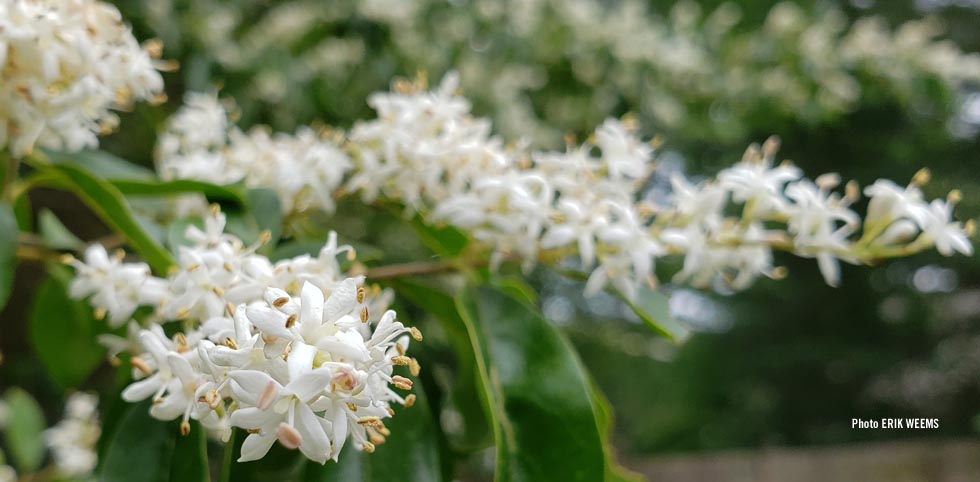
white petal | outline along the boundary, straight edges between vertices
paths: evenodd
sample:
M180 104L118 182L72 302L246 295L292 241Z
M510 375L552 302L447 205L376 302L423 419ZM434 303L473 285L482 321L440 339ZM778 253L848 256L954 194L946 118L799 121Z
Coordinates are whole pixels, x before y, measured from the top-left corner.
M285 325L287 316L280 312L272 309L266 306L256 305L252 304L246 308L246 315L250 322L265 334L279 337L289 339L293 338L293 334Z
M282 414L277 413L273 410L263 410L256 407L248 407L235 410L231 415L230 422L232 426L248 429L255 429L271 425L279 421L283 418Z
M328 368L319 368L301 374L290 382L286 388L298 397L302 401L307 402L322 393L328 385L333 372Z
M155 375L146 379L135 382L129 385L121 394L122 398L128 402L135 402L143 400L154 394L164 384L159 376Z
M328 438L318 418L307 405L301 403L296 406L296 415L295 426L302 437L302 441L299 448L302 453L312 460L323 464L327 459L330 448Z
M300 321L303 325L306 330L318 328L323 322L323 315L324 303L323 292L314 284L307 282L303 286L301 292L301 304Z
M343 315L348 313L354 309L356 305L357 287L353 279L348 278L337 285L326 302L323 309L323 320L332 321Z
M264 457L268 452L276 438L271 432L264 434L250 434L245 440L241 448L241 455L237 462L246 462L260 459Z
M311 370L314 358L317 350L312 346L299 342L294 342L288 357L287 361L290 380L295 380L301 375Z

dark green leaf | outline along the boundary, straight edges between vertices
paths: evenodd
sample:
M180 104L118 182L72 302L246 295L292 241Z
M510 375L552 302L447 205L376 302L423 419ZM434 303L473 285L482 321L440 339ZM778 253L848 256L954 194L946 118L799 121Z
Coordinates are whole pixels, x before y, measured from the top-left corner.
M122 194L109 183L74 165L66 164L43 165L43 169L54 176L60 184L74 192L108 225L126 238L129 245L140 254L157 273L165 273L174 263L172 256L146 231L133 214Z
M61 250L77 250L83 247L84 243L64 226L54 213L47 209L43 209L39 212L38 219L38 231L48 247Z
M468 452L483 449L493 444L493 432L487 416L489 408L484 405L480 392L482 385L478 377L477 365L471 340L465 323L460 316L453 298L439 290L413 280L401 279L393 283L399 299L404 299L433 315L439 320L448 335L456 356L456 368L449 392L449 401L460 414L462 423L459 431L446 434L455 449Z
M31 395L19 388L14 387L7 390L4 397L8 412L5 433L6 447L16 467L22 472L32 472L39 467L43 459L45 448L43 434L46 424L40 407Z
M170 466L170 481L191 482L209 482L210 478L207 454L207 435L198 422L191 422L191 432L185 436L177 436Z
M615 291L616 295L630 306L640 319L651 328L663 336L676 343L681 343L689 337L690 333L682 324L671 316L668 297L662 293L642 285L636 294L636 299L631 301L619 291Z
M199 193L204 195L210 200L217 202L230 202L240 206L245 204L245 197L243 188L238 185L223 186L200 181L184 179L180 180L164 181L149 179L120 179L110 178L109 182L125 195L135 196L157 196L188 193Z
M18 231L18 227L14 212L10 205L5 203L0 203L0 312L4 308L12 290L14 277L17 261L16 251L18 243L17 239Z
M59 164L68 164L78 166L102 178L135 179L151 180L157 177L153 171L142 166L137 165L103 151L95 150L85 150L72 153L57 151L44 151L48 158L53 162Z
M65 388L76 387L85 380L104 358L104 350L95 338L103 323L94 319L91 308L83 301L73 300L68 297L68 280L70 276L64 267L58 266L51 269L51 275L38 289L31 312L30 327L31 338L39 358L53 380Z
M601 436L590 396L587 378L581 363L563 336L551 325L525 304L495 289L466 289L457 298L457 307L467 328L475 354L484 397L494 423L497 457L495 481L596 481L605 478L605 462Z
M313 462L307 464L304 482L362 481L371 482L401 481L406 482L436 482L441 480L437 439L437 426L432 416L420 382L416 381L413 390L417 397L415 406L408 408L396 408L396 415L384 422L392 432L385 443L377 446L374 454L367 454L350 445L351 441L345 446L337 463L329 462L322 466Z
M100 470L100 481L105 482L156 482L168 479L171 468L171 457L174 452L175 438L177 434L175 424L156 420L149 415L150 400L131 406L124 417L117 425Z

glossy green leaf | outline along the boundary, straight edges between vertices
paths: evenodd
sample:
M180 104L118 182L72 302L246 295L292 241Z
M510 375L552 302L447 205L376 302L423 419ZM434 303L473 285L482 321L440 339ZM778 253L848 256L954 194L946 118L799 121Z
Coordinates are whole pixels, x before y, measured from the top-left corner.
M104 350L95 338L105 323L94 319L92 309L85 302L68 298L68 280L71 276L64 267L58 266L51 269L49 278L41 285L35 296L30 318L30 334L32 342L40 360L53 380L63 387L67 388L79 386L104 359Z
M690 331L686 328L670 314L669 299L665 294L642 285L637 291L635 300L630 300L621 292L615 291L616 295L622 300L627 303L643 322L659 334L676 343L683 343L690 335Z
M53 176L59 184L72 191L77 195L108 225L125 238L130 246L158 273L165 273L174 263L173 257L144 228L136 218L123 196L114 186L83 169L71 164L54 164L41 167Z
M191 422L191 432L186 436L178 435L175 442L169 476L169 481L192 482L209 482L210 478L207 454L207 435L198 422Z
M461 425L458 430L446 434L453 448L466 452L481 450L494 444L493 433L487 414L490 408L484 405L480 392L482 386L478 376L477 364L466 324L458 313L454 299L440 290L410 279L402 279L394 282L397 298L406 300L436 317L447 334L456 356L456 364L448 395L450 404L460 413Z
M467 328L476 358L484 399L493 420L497 456L495 480L500 482L525 481L599 481L605 477L605 461L601 435L591 399L587 378L581 363L565 338L529 306L495 288L471 289L462 292L457 298L457 307Z
M85 243L67 229L57 217L54 213L47 209L42 209L38 215L38 230L46 245L51 248L62 250L77 250L83 247Z
M12 290L17 260L16 256L18 228L17 221L13 210L9 204L4 203L0 203L0 311L4 308Z
M13 387L5 391L4 400L8 412L4 429L5 441L5 446L16 467L22 472L31 472L37 469L43 460L45 449L43 434L46 424L40 407L31 395L19 388Z
M105 482L158 482L169 480L171 461L177 434L175 425L171 422L165 422L154 419L149 414L150 400L131 406L124 417L116 426L100 470L100 481Z
M46 151L45 154L53 163L74 165L82 168L95 175L104 178L153 180L157 176L151 169L132 163L106 152L98 150L85 150L73 153L57 151Z
M377 446L374 454L368 454L351 446L352 441L348 440L337 463L328 461L325 465L307 463L303 482L363 481L372 482L399 481L404 482L437 482L442 480L437 439L438 426L433 419L420 382L416 380L413 390L417 397L415 405L409 408L397 407L395 416L385 420L385 425L392 431L385 443Z
M199 193L204 195L210 200L218 202L230 202L240 206L246 203L244 189L237 185L230 185L224 186L200 181L184 179L167 181L131 179L117 179L111 178L107 181L125 195L146 196L157 196L190 193Z

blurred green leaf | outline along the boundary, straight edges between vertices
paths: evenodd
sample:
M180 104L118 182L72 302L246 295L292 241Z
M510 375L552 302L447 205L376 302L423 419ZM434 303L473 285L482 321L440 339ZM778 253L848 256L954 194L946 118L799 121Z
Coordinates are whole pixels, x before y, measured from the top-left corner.
M590 376L588 380L589 393L596 419L597 426L601 437L606 461L604 482L642 482L646 480L642 475L631 471L619 465L615 460L615 449L609 439L613 428L613 414L611 405L594 381Z
M45 446L43 435L46 424L40 407L31 395L16 386L7 390L4 396L4 401L7 406L8 413L5 434L6 447L15 465L21 473L32 472L39 467L44 458Z
M349 440L345 446L337 463L328 461L324 466L307 461L303 482L357 481L372 482L400 481L409 482L436 482L441 480L437 434L438 426L433 418L420 381L416 379L412 392L417 396L415 406L408 408L396 408L396 416L385 420L385 425L392 431L385 443L377 446L374 454L368 454L351 446L353 442Z
M191 431L187 436L177 435L170 468L169 481L192 482L210 482L210 477L207 454L207 435L198 422L191 422Z
M454 299L440 290L410 279L400 279L393 282L398 298L406 300L436 317L448 335L456 356L455 363L454 377L449 388L449 400L460 414L462 423L459 431L446 434L455 449L468 452L483 449L493 445L493 432L487 414L488 408L484 406L480 392L482 388L478 379L477 363L466 324L460 316Z
M120 158L107 152L98 150L85 150L73 153L45 150L44 152L51 161L58 164L68 164L80 167L97 176L108 179L132 179L151 180L156 178L156 174L151 170Z
M116 427L100 469L100 482L160 482L168 480L171 469L171 457L174 452L176 429L173 424L154 419L149 414L150 400L131 406L126 414Z
M38 230L40 235L44 240L46 245L54 249L67 250L77 250L83 247L85 243L67 229L54 213L47 209L42 208L38 215Z
M630 307L644 323L661 335L676 343L683 343L690 335L690 331L670 315L669 297L644 285L637 290L635 301L629 299L621 292L615 289L614 293Z
M457 228L449 225L437 226L426 224L424 220L420 216L416 215L411 221L412 226L418 234L424 244L437 254L446 258L452 258L461 254L467 246L469 242L469 238L464 232Z
M586 375L580 362L567 341L557 330L527 305L493 288L470 288L460 293L456 300L458 309L467 328L475 354L482 387L481 392L493 420L497 455L495 481L595 481L604 479L605 459L599 427L593 408Z
M17 239L18 231L17 221L13 210L9 204L4 203L0 203L0 310L3 310L12 291L15 271L17 262L16 251L18 243Z
M246 203L244 187L237 185L228 185L224 186L200 181L185 179L166 181L147 179L125 179L109 178L108 181L122 193L126 195L155 196L190 193L197 193L205 195L209 200L216 201L230 202L240 206Z
M227 221L227 231L236 235L248 244L257 240L263 230L268 230L270 234L270 240L261 251L267 254L274 248L282 232L283 222L283 216L278 196L273 190L264 188L248 189L246 196L246 202L241 209L226 209Z
M53 175L58 184L72 191L82 199L104 222L126 238L130 246L140 254L157 273L165 273L174 263L173 257L148 233L136 218L123 196L114 186L83 169L71 164L40 165L41 169Z
M104 357L104 350L95 338L103 323L94 319L91 308L85 302L68 298L68 281L71 276L63 266L54 266L49 271L50 277L42 283L35 296L30 316L30 333L31 339L40 360L53 380L64 388L76 387L84 381L99 364Z

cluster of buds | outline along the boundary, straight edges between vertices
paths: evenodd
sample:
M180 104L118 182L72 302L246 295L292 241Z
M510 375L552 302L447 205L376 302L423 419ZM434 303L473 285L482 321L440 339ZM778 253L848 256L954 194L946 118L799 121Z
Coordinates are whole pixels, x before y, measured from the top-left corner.
M225 216L214 207L203 230L191 225L185 235L191 244L180 248L178 264L166 278L154 277L143 263L126 263L120 256L110 257L100 244L87 249L84 260L71 260L78 273L71 286L72 295L86 298L115 325L128 324L128 337L106 335L101 338L117 361L121 353L128 352L134 380L121 394L129 402L152 398L151 416L163 420L180 419L180 430L188 434L191 420L197 420L217 438L228 441L233 426L248 431L239 461L262 458L275 441L316 461L336 460L347 439L352 438L357 448L370 452L389 434L383 420L395 414L391 404L413 405L412 379L394 373L396 366L407 366L406 375L418 376L419 363L406 355L410 338L421 342L422 333L397 321L395 311L385 310L388 296L379 289L365 287L363 277L349 277L341 270L337 257L340 253L352 258L353 249L337 243L333 233L317 257L303 255L274 263L256 252L262 242L246 247L239 238L224 232ZM139 323L132 318L141 305L153 308ZM179 328L164 330L171 322L178 322Z

